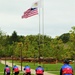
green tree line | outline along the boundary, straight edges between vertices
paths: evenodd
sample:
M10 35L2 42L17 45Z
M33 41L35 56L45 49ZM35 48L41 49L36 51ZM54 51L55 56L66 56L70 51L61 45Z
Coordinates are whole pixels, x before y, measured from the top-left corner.
M50 36L38 34L36 35L28 35L26 36L18 35L16 31L12 31L14 32L10 35L6 35L4 32L3 33L1 29L0 31L0 57L4 57L8 56L6 57L11 57L13 55L15 57L20 57L21 53L22 50L22 57L27 58L35 58L33 57L37 58L40 57L38 58L42 57L44 58L51 57L55 58L57 60L61 60L65 58L74 59L75 55L75 27L74 25L68 33L65 33L61 35L54 38L53 38Z

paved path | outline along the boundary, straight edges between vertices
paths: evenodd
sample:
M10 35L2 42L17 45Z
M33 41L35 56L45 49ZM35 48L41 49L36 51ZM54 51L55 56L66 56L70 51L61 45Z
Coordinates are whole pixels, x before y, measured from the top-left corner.
M54 75L56 74L47 73L49 72L44 72L44 75ZM11 67L12 67L12 63L6 61L6 64L10 66ZM35 70L33 69L31 69L31 73L34 74L35 74ZM1 60L1 63L4 64L5 64L5 61ZM19 68L21 71L21 66L17 65ZM22 72L23 70L24 66L23 68L22 66Z

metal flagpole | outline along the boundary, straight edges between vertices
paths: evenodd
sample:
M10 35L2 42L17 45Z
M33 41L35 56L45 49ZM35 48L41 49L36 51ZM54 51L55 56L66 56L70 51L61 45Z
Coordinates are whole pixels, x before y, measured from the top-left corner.
M38 1L40 2L39 7L39 64L40 62L40 46L41 48L40 43L40 36L41 34L40 35L41 28L41 24L42 24L42 34L43 38L42 38L43 50L44 48L44 0L42 1L43 0ZM40 7L41 9L42 7L42 13L41 11ZM42 4L41 5L41 3L42 3ZM42 15L41 16L41 14L42 14ZM42 23L41 23L41 22L42 22Z
M44 0L42 2L42 27L43 39L43 44L44 42Z
M43 49L44 51L44 0L42 2L42 37ZM44 61L44 55L43 57L43 63ZM44 66L44 65L43 64L43 66Z
M39 65L40 63L40 24L41 26L40 19L40 6L39 8L39 46L38 44L39 48Z

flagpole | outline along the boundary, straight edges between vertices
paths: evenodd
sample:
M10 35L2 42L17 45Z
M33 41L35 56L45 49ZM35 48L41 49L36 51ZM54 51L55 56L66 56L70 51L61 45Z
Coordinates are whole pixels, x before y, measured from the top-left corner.
M44 0L42 2L42 29L43 41L43 51L44 49ZM44 55L43 57L43 63L44 61ZM43 66L44 68L44 65Z
M38 60L39 58L39 65L40 63L40 24L41 26L40 19L40 7L39 9L39 55Z
M39 6L39 65L40 63L40 35L41 35L40 31L41 27L40 29L41 25L41 21L40 23L41 19L41 13L40 15L41 11Z
M43 39L43 43L44 41L44 0L42 2L42 29Z
M41 33L40 35L41 28L41 24L42 24L42 39L43 49L44 51L44 0L43 0L42 5L41 7L41 0L40 0L40 4L39 11L39 64L40 62L40 46L41 48L40 43L40 37ZM42 7L42 13L41 11L40 7L41 9ZM42 14L42 15L41 16L41 14ZM41 22L42 22L43 23L41 23ZM44 59L44 56L43 57Z

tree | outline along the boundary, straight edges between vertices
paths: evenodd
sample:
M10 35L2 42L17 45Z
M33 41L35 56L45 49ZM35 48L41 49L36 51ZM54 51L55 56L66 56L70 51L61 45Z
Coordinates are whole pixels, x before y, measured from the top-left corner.
M65 33L61 35L61 37L60 35L58 39L60 39L64 42L62 43L67 43L69 41L70 35L69 33Z
M18 36L16 31L13 31L12 36L10 38L10 44L13 44L13 42L18 42L19 41Z
M4 56L5 52L5 42L6 36L4 32L2 32L1 28L0 31L0 56Z
M51 45L50 45L52 50L51 51L52 58L53 56L56 60L56 64L57 62L57 60L61 60L63 53L63 44L62 40L58 40L58 37L56 38L51 41Z
M71 45L70 46L72 51L70 52L74 55L72 56L75 57L75 27L74 25L70 31L70 39Z

